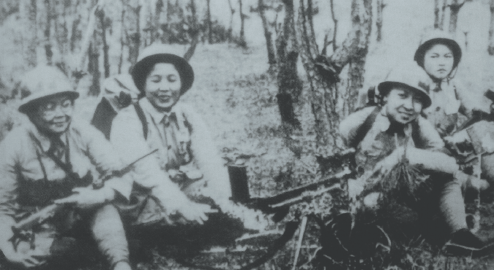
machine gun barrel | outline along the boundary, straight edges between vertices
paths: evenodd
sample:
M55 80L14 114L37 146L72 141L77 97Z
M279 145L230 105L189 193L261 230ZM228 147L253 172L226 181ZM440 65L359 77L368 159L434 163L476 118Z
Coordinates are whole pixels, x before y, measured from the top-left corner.
M352 171L345 167L345 169L341 172L334 174L316 182L307 184L281 193L270 197L252 198L248 205L266 212L276 212L277 209L291 205L317 195L321 195L321 194L337 188L341 188L340 184L341 180L351 175ZM303 194L310 191L316 191L308 194ZM325 187L323 190L317 190L321 187Z

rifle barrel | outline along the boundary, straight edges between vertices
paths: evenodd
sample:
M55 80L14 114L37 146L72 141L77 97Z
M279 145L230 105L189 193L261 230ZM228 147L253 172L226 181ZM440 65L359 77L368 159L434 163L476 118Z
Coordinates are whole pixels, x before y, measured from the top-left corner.
M50 205L45 207L38 212L37 212L22 220L16 224L12 226L12 231L16 232L24 230L28 230L30 229L37 224L41 224L45 220L49 218L61 208L65 205L61 204L52 204Z

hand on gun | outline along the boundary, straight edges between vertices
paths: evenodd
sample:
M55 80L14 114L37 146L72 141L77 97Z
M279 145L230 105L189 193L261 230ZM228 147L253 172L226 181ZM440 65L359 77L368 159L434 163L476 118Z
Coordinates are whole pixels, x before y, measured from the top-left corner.
M182 208L177 210L181 215L184 218L189 221L194 221L202 225L202 224L208 220L208 218L207 214L217 212L209 206L210 205L197 203L190 201L186 204L181 207Z
M377 176L379 180L380 179L388 174L399 162L403 157L405 152L405 148L403 147L398 147L398 148L394 150L391 154L376 164L372 173L372 176Z
M115 196L115 191L111 189L107 188L98 189L94 189L87 187L81 188L75 188L72 190L74 194L68 197L56 200L55 201L56 204L74 204L76 207L84 209L92 208L102 204L108 201L111 201Z
M479 191L481 191L485 190L489 187L489 183L485 180L462 172L463 171L457 171L454 175L455 179L459 181L463 189L468 188L473 188Z

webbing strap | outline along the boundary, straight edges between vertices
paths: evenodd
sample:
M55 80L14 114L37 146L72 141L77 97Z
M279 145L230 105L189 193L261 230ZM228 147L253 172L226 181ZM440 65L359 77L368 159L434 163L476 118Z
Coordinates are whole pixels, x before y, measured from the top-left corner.
M142 124L143 134L145 139L147 140L148 132L148 125L144 112L142 108L138 103L134 103L134 107L139 118Z
M362 125L357 129L355 137L351 143L350 147L356 148L365 137L368 132L371 128L377 116L382 107L376 106L372 112L366 119Z

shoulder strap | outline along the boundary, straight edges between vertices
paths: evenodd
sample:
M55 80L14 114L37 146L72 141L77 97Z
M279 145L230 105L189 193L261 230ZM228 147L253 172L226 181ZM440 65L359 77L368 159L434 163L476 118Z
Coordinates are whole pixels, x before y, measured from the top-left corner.
M363 124L359 127L358 128L356 132L356 136L350 146L354 148L356 148L362 140L363 140L375 121L377 115L381 109L381 107L377 106L376 106L372 112L366 119Z
M420 136L420 127L418 121L418 119L417 119L411 123L412 125L412 132L411 136L416 148L424 148L425 146Z
M145 139L147 140L148 130L148 124L143 110L141 106L140 106L137 101L135 104L134 102L134 107L139 118L142 124L143 134Z

